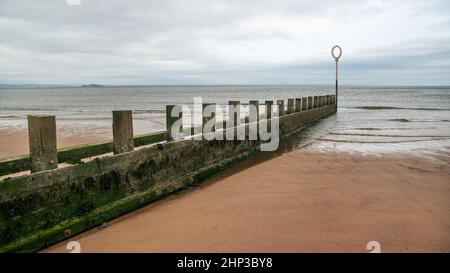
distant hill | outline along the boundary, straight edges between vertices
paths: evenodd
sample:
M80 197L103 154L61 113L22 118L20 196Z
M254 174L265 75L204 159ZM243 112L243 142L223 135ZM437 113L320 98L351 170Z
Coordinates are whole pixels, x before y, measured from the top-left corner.
M100 87L104 87L102 85L96 84L89 84L87 85L81 85L80 87L86 88L90 88L95 87L93 88Z

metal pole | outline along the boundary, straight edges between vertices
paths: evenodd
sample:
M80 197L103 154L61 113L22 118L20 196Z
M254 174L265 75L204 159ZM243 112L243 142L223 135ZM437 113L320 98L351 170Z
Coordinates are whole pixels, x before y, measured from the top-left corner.
M336 111L337 109L339 87L338 84L339 67L338 65L339 59L342 55L342 50L340 46L336 45L333 48L332 46L331 53L332 57L335 59L336 65L336 73L335 90L335 94L336 98L335 103ZM339 51L338 55L336 55L335 50L338 49Z
M338 73L339 65L338 67L338 62L336 59L336 75L335 88L336 98L338 95Z

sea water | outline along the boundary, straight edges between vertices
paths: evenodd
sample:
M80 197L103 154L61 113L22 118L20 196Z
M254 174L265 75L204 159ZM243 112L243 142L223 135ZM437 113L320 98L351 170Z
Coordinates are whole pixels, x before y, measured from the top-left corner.
M192 107L195 97L201 97L204 102L215 102L219 106L225 106L229 100L241 100L244 114L247 101L258 99L262 105L265 100L275 100L301 97L334 94L334 86L281 85L263 86L234 86L168 86L122 87L68 88L30 88L26 89L10 88L0 89L0 130L25 130L27 125L26 115L56 115L58 133L63 135L82 134L86 131L94 131L111 132L112 110L133 110L133 118L135 134L142 134L165 129L165 104L180 104ZM296 142L298 146L313 141L317 150L330 150L355 151L365 153L402 152L425 152L448 151L450 147L450 87L414 87L341 86L339 96L339 106L337 114L325 119L302 134ZM189 115L184 113L185 124Z

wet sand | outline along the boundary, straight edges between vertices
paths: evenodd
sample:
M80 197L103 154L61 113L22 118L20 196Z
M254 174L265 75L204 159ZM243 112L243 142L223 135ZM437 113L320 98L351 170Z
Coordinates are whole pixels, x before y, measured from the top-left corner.
M27 154L29 153L28 138L28 131L25 129L16 130L6 129L0 129L0 159L2 159L19 155ZM104 132L98 133L98 130L86 130L82 133L76 134L66 134L63 132L57 132L57 144L58 148L69 147L83 144L94 143L112 139L112 133L107 132L109 128L104 128Z
M69 239L80 241L82 252L368 252L365 247L369 241L379 241L382 252L450 252L450 154L442 154L432 159L410 155L382 156L366 156L344 153L320 153L306 147L268 158L260 156L213 177L201 186L174 195L112 221L103 229L96 228ZM69 252L64 248L69 240L47 249L43 252Z

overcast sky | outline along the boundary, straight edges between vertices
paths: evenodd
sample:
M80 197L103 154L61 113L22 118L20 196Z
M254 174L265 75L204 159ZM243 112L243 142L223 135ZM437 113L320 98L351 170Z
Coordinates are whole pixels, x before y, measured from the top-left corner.
M331 47L338 43L343 49L341 64L341 82L345 84L414 85L450 85L450 0L355 1L247 0L234 1L210 0L151 1L147 0L81 0L80 6L69 6L66 0L0 0L0 83L75 84L97 83L104 84L334 84L334 62L330 54Z

